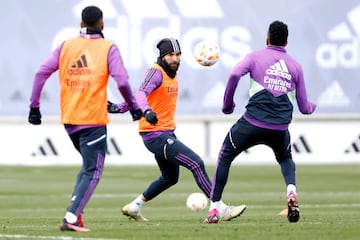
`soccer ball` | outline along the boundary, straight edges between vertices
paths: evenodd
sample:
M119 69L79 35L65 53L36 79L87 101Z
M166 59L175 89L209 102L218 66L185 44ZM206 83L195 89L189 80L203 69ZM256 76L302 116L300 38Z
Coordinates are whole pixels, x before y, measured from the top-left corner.
M191 193L188 197L186 203L186 205L190 210L195 211L200 211L206 208L208 203L207 197L202 193L196 192L195 193Z
M195 46L194 51L194 56L196 61L203 66L211 66L215 64L218 60L220 55L220 51L218 45L215 43L209 40L202 40Z

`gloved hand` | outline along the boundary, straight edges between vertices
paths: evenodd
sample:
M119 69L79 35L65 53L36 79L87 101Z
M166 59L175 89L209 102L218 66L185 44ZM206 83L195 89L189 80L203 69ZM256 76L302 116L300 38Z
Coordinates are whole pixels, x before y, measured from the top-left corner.
M130 110L130 112L132 116L133 121L135 121L139 120L142 116L143 114L141 109L140 108L135 110Z
M120 110L118 104L113 103L109 101L107 103L107 109L109 113L120 113Z
M40 125L41 123L41 114L39 108L35 108L31 107L30 110L28 118L29 123L36 125Z
M150 109L148 109L144 112L144 116L147 122L149 122L151 124L155 125L158 121L156 113Z

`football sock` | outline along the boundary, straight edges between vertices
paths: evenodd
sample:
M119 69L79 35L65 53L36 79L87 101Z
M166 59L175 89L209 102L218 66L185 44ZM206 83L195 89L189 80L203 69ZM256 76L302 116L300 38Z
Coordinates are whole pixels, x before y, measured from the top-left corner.
M214 209L220 210L218 208L220 202L219 201L213 202L211 200L209 211L213 210Z
M67 212L65 216L66 221L69 223L75 223L77 220L77 216L74 214L70 212Z
M223 216L225 212L228 207L228 205L226 205L221 199L218 204L218 209L220 216Z
M131 205L134 205L138 207L139 208L141 208L145 202L145 201L142 200L141 195L140 194L136 199L132 201Z
M296 194L297 194L296 191L296 186L293 184L289 184L287 187L287 194L288 196L290 192L292 192Z

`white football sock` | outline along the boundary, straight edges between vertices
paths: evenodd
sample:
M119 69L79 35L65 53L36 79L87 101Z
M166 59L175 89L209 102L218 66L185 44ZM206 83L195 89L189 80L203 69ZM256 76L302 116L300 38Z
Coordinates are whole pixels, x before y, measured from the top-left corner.
M67 212L65 216L66 221L69 223L76 223L77 221L77 216L74 214L70 212Z
M292 193L297 194L296 191L296 186L293 184L289 184L287 187L287 194L288 196L290 192L294 192Z
M131 210L136 211L140 210L145 202L144 199L143 201L140 194L138 197L131 202L130 206Z
M221 217L223 217L228 207L228 205L226 205L221 199L218 204L218 211Z
M210 211L214 209L220 210L219 209L219 207L218 209L220 201L212 202L212 200L210 204L209 211Z

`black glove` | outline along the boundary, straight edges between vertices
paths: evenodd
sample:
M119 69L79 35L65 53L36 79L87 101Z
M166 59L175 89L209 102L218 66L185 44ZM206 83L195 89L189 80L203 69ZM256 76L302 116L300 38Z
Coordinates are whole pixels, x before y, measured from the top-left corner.
M39 108L30 108L30 110L28 118L29 123L36 125L40 125L41 123L41 114Z
M143 114L141 109L138 109L134 110L130 110L130 112L132 116L133 121L135 121L139 120L142 116Z
M148 109L144 112L144 116L147 122L149 122L151 124L155 125L158 121L158 119L156 113L150 109Z
M120 111L118 104L113 103L109 101L107 103L107 109L109 113L119 113Z

